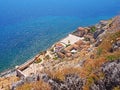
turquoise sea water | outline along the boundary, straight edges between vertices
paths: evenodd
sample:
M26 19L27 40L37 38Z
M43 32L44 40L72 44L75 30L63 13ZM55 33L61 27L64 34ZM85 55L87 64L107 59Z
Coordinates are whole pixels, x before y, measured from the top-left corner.
M79 26L85 26L94 24L98 22L99 20L108 19L120 13L120 4L119 6L120 1L118 0L99 0L101 1L93 0L43 0L0 0L0 72L4 70L16 66L14 65L19 65L23 63L27 60L31 58L35 55L41 51L46 49L52 45L52 44L65 36L69 33L73 31Z

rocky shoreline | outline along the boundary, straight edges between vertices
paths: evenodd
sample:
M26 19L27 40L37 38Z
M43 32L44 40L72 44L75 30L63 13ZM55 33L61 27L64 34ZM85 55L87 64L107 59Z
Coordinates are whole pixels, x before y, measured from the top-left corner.
M4 71L0 73L0 77L7 77L11 76L16 75L15 69L11 69Z
M119 90L120 82L120 76L119 78L120 70L120 20L120 16L115 16L117 17L110 19L112 20L103 20L101 21L97 24L93 26L83 27L78 27L78 29L70 34L65 38L56 43L50 48L45 51L40 53L38 57L36 56L33 63L32 62L29 66L29 63L27 69L26 67L22 70L20 71L25 74L26 74L24 78L19 76L20 80L17 82L11 84L10 87L11 90L15 90L19 87L23 90L26 90L20 86L24 86L25 83L34 83L40 81L41 81L47 84L51 89L48 90L116 90L116 88L118 88L117 90ZM35 85L32 89L38 90L39 89L35 89ZM45 89L43 90L47 90L49 89ZM42 85L41 87L38 88L42 88Z

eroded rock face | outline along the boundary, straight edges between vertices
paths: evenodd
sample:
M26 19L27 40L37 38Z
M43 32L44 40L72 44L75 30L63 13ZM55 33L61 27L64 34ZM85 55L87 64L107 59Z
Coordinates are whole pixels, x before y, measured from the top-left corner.
M110 27L109 26L110 30L120 30L120 16L116 16L113 20L113 22L109 25Z
M116 41L116 42L112 44L112 46L110 50L111 53L115 51L120 50L120 40Z
M43 75L42 78L43 80L51 85L52 89L53 90L84 90L82 89L83 85L83 80L78 76L74 74L69 74L65 76L65 80L63 81L62 81L58 79L53 79L46 75Z
M110 62L105 63L101 68L102 71L105 75L104 79L98 81L93 84L90 88L90 90L113 90L114 87L119 86L120 86L120 59L118 60L117 60Z
M106 30L97 30L94 34L94 36L93 34L94 39L98 39L96 38Z

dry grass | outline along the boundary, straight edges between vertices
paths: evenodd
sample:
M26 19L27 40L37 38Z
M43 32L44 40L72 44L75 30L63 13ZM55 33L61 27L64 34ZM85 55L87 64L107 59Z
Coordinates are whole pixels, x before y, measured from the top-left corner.
M15 76L11 76L13 77L1 78L0 79L0 90L9 90L10 89L10 85L15 82L19 80L20 79Z
M118 31L114 33L107 33L107 34L103 41L98 48L104 49L103 50L103 54L108 53L108 52L110 49L112 45L116 40L116 39L120 37L120 31Z
M108 51L111 49L113 43L116 42L117 37L118 38L120 38L120 31L117 31L117 32L110 34L112 33L108 33L106 37L103 41L98 48L102 49L102 51L100 55L98 57L96 54L97 58L99 58L103 57L107 60L112 59L116 59L120 58L120 50L118 50L112 53ZM109 57L110 57L110 58L109 59Z
M31 83L27 83L17 88L17 90L51 90L51 87L46 83L42 81L38 81L38 82Z
M113 90L120 90L120 86L116 86L118 87L114 87Z

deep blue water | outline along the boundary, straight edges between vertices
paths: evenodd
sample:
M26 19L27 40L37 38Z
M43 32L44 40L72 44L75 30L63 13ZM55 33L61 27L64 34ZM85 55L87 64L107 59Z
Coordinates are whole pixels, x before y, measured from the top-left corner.
M15 66L23 63L27 60L34 56L36 54L43 50L44 50L49 47L55 42L62 38L74 30L79 26L85 26L94 24L103 19L108 19L116 15L120 14L120 0L0 0L0 72L4 70Z

